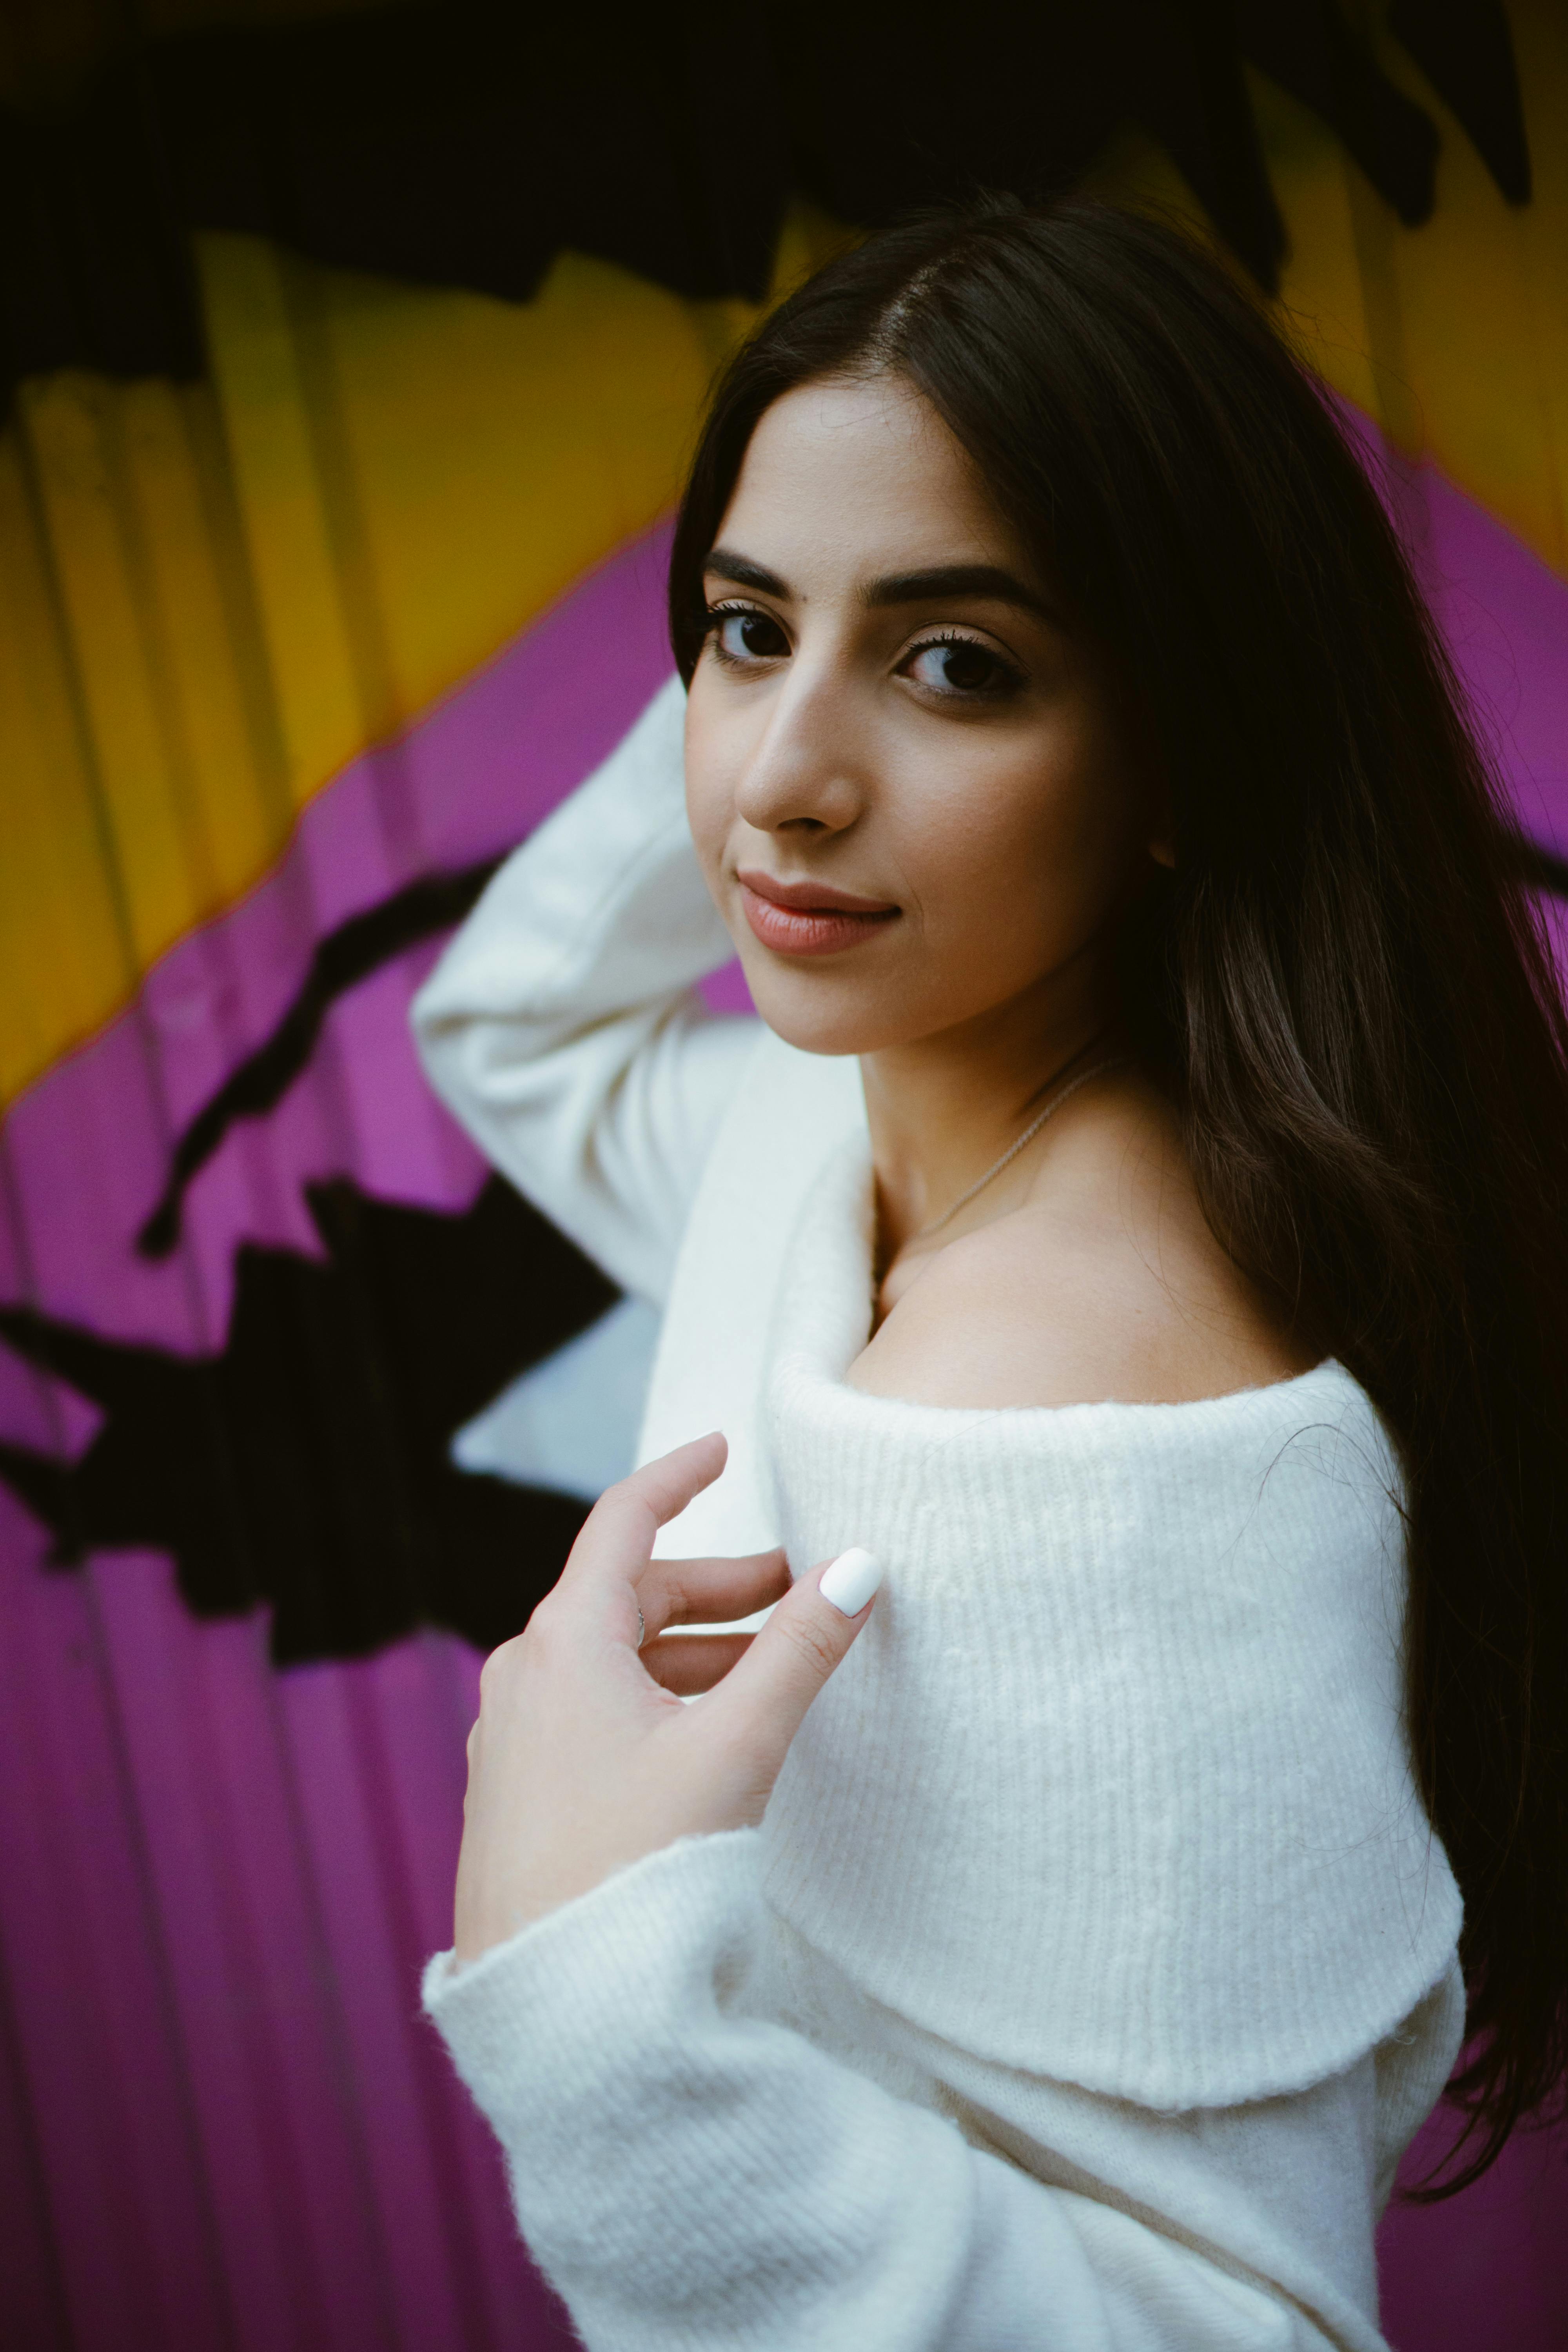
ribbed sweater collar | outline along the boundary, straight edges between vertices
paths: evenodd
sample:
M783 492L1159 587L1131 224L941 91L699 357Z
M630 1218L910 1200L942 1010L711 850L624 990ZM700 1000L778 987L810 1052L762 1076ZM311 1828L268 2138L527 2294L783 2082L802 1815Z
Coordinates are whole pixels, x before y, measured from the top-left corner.
M847 1388L842 1376L869 1331L872 1192L868 1149L860 1138L834 1158L805 1204L777 1309L765 1421L786 1545L795 1570L855 1541L884 1555L889 1574L869 1625L797 1736L764 1824L767 1894L776 1910L877 2000L920 2027L1014 2067L1165 2108L1225 2104L1300 2087L1352 2063L1400 2021L1447 1968L1458 1928L1459 1897L1410 1776L1399 1698L1404 1557L1395 1460L1369 1399L1337 1362L1279 1385L1196 1403L966 1412L903 1403Z

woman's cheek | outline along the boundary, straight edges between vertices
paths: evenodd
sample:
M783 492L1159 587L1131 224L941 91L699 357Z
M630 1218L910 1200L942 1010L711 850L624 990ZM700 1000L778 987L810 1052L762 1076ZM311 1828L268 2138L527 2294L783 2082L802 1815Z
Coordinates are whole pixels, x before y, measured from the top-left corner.
M700 740L695 742L689 724L686 750L686 801L688 822L701 868L710 889L723 908L720 887L724 849L732 819L731 799L716 772L710 747Z
M931 933L962 944L968 958L992 968L1032 962L1049 922L1063 877L1060 814L1042 793L1037 768L961 793L940 824L924 826L909 859Z

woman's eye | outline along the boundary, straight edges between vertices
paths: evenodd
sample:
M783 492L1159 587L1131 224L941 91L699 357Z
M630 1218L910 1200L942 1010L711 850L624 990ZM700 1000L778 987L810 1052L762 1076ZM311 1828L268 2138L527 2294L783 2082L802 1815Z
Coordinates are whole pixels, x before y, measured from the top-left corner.
M908 664L908 675L918 684L942 694L969 698L998 696L1011 691L1018 682L1016 672L998 656L973 639L944 640L918 648Z
M738 663L776 658L789 652L788 640L780 624L766 614L752 610L721 612L715 614L715 646L722 658Z

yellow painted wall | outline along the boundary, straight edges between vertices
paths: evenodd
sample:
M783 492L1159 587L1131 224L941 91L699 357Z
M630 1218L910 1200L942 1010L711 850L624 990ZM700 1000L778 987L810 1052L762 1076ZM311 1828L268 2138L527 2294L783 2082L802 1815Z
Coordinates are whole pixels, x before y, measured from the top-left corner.
M1259 72L1247 75L1271 180L1291 245L1281 289L1282 310L1329 381L1415 456L1425 455L1554 568L1568 577L1568 530L1564 518L1564 461L1568 452L1568 16L1553 0L1509 0L1533 165L1535 195L1524 208L1507 205L1454 116L1394 41L1374 41L1384 71L1433 117L1441 137L1435 216L1418 230L1403 227L1327 128ZM1152 142L1129 135L1092 175L1092 184L1110 195L1149 195L1202 224L1201 210L1179 174Z
M357 752L430 706L578 577L669 505L710 371L750 315L742 304L690 304L602 263L564 255L532 304L401 285L308 264L255 238L207 236L196 240L213 370L205 385L119 384L68 373L26 385L0 452L0 1103L119 1011L149 965L184 933L251 887L279 856L300 809ZM1458 126L1394 45L1384 48L1387 69L1436 115L1444 136L1436 219L1405 232L1315 119L1255 75L1259 122L1292 243L1284 303L1331 381L1414 452L1423 450L1548 562L1568 574L1563 483L1568 403L1568 26L1551 0L1511 0L1538 188L1530 208L1505 206ZM1159 151L1129 138L1095 174L1098 185L1196 208ZM783 282L826 252L843 233L801 212L791 220L777 273Z
M308 264L255 238L205 235L196 241L213 369L207 384L120 383L69 372L27 384L0 450L0 1101L121 1007L140 974L183 933L251 887L280 853L298 810L356 753L427 708L592 566L669 507L711 371L752 315L745 305L689 303L609 265L565 254L530 305L400 284ZM781 277L803 271L841 235L803 211L792 222L778 259Z

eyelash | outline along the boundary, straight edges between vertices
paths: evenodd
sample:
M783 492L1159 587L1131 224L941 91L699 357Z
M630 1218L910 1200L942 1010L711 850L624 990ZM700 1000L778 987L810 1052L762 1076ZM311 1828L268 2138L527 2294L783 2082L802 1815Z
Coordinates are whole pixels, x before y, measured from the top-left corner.
M973 703L1004 698L1024 685L1023 673L981 639L956 629L935 630L909 648L904 663L911 662L923 653L946 645L972 647L991 661L999 674L997 683L986 688L947 690L942 699ZM727 651L721 642L721 625L727 618L753 617L773 622L775 617L761 607L736 600L706 607L706 637L711 641L715 659L733 669L745 669L767 656L738 656Z
M976 701L1001 699L1017 691L1025 684L1023 673L991 646L961 631L950 629L932 633L910 648L906 662L935 647L949 645L971 647L984 656L996 670L996 681L988 687L946 690L949 699Z
M731 667L745 667L764 656L752 656L747 660L742 660L726 651L721 641L721 625L726 619L752 617L771 622L774 617L763 608L741 602L728 602L706 607L705 638L711 641L714 656L721 662Z

